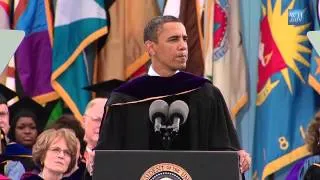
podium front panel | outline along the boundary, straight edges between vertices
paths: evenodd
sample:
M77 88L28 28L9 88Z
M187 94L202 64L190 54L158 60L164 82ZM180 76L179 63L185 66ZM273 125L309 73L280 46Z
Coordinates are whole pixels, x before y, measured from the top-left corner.
M121 150L97 150L95 154L95 162L93 175L93 179L100 180L100 179L117 180L192 180L211 180L216 179L233 180L237 180L241 177L239 171L239 161L237 152L233 151L155 151L143 151Z

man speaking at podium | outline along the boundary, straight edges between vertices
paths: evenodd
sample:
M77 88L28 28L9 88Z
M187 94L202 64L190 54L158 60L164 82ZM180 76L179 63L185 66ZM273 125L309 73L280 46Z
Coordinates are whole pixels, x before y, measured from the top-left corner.
M191 150L204 151L225 150L238 151L240 158L240 169L242 173L249 169L251 162L249 154L241 150L237 135L221 92L208 80L185 72L179 72L185 69L188 56L187 36L185 27L178 18L171 16L159 16L151 20L144 29L144 43L152 62L147 76L143 76L130 81L113 91L107 103L109 113L105 113L103 122L100 128L100 135L96 150L161 150L165 149L174 150ZM176 101L183 102L188 110L184 120L181 115L179 121L175 121L169 116L172 105ZM170 128L174 125L174 121L178 127L174 133ZM151 106L155 101L161 103L157 105ZM150 114L151 110L157 113ZM154 114L163 115L155 117Z

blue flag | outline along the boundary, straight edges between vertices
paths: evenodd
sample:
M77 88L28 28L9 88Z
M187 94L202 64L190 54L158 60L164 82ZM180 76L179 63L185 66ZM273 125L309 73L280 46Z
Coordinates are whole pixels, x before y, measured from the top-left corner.
M280 0L262 0L262 14L260 22L260 42L258 64L258 70L257 101L254 147L254 159L253 170L259 179L263 179L284 167L308 154L304 141L304 133L308 124L313 117L318 108L317 102L318 94L311 85L310 78L313 74L314 59L312 57L312 47L306 36L307 32L314 29L314 14L313 9L314 5L312 1Z

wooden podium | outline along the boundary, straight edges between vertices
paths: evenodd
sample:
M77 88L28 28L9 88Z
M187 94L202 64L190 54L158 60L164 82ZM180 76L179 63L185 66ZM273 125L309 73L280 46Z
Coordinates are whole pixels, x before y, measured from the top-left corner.
M215 180L213 179L222 180L237 180L241 178L239 167L239 160L237 152L233 151L155 151L119 150L97 150L95 154L95 162L93 174L93 179L96 180L104 179L113 180L192 180Z

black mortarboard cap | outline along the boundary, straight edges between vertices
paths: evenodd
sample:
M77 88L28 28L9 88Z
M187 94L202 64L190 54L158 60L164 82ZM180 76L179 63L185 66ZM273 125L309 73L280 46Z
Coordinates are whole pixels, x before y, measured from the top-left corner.
M115 79L111 79L113 80L110 80L102 82L92 85L83 88L86 90L91 91L96 93L96 97L105 97L109 98L112 91L120 86L126 82L121 80Z
M49 114L47 110L42 106L32 99L28 97L22 97L15 103L9 107L10 115L10 125L13 126L11 125L15 126L16 116L18 116L23 111L28 111L33 113L36 117L36 119L37 129L42 131L44 127L47 122Z
M17 96L17 94L13 91L4 85L2 84L0 84L0 104L3 104Z

